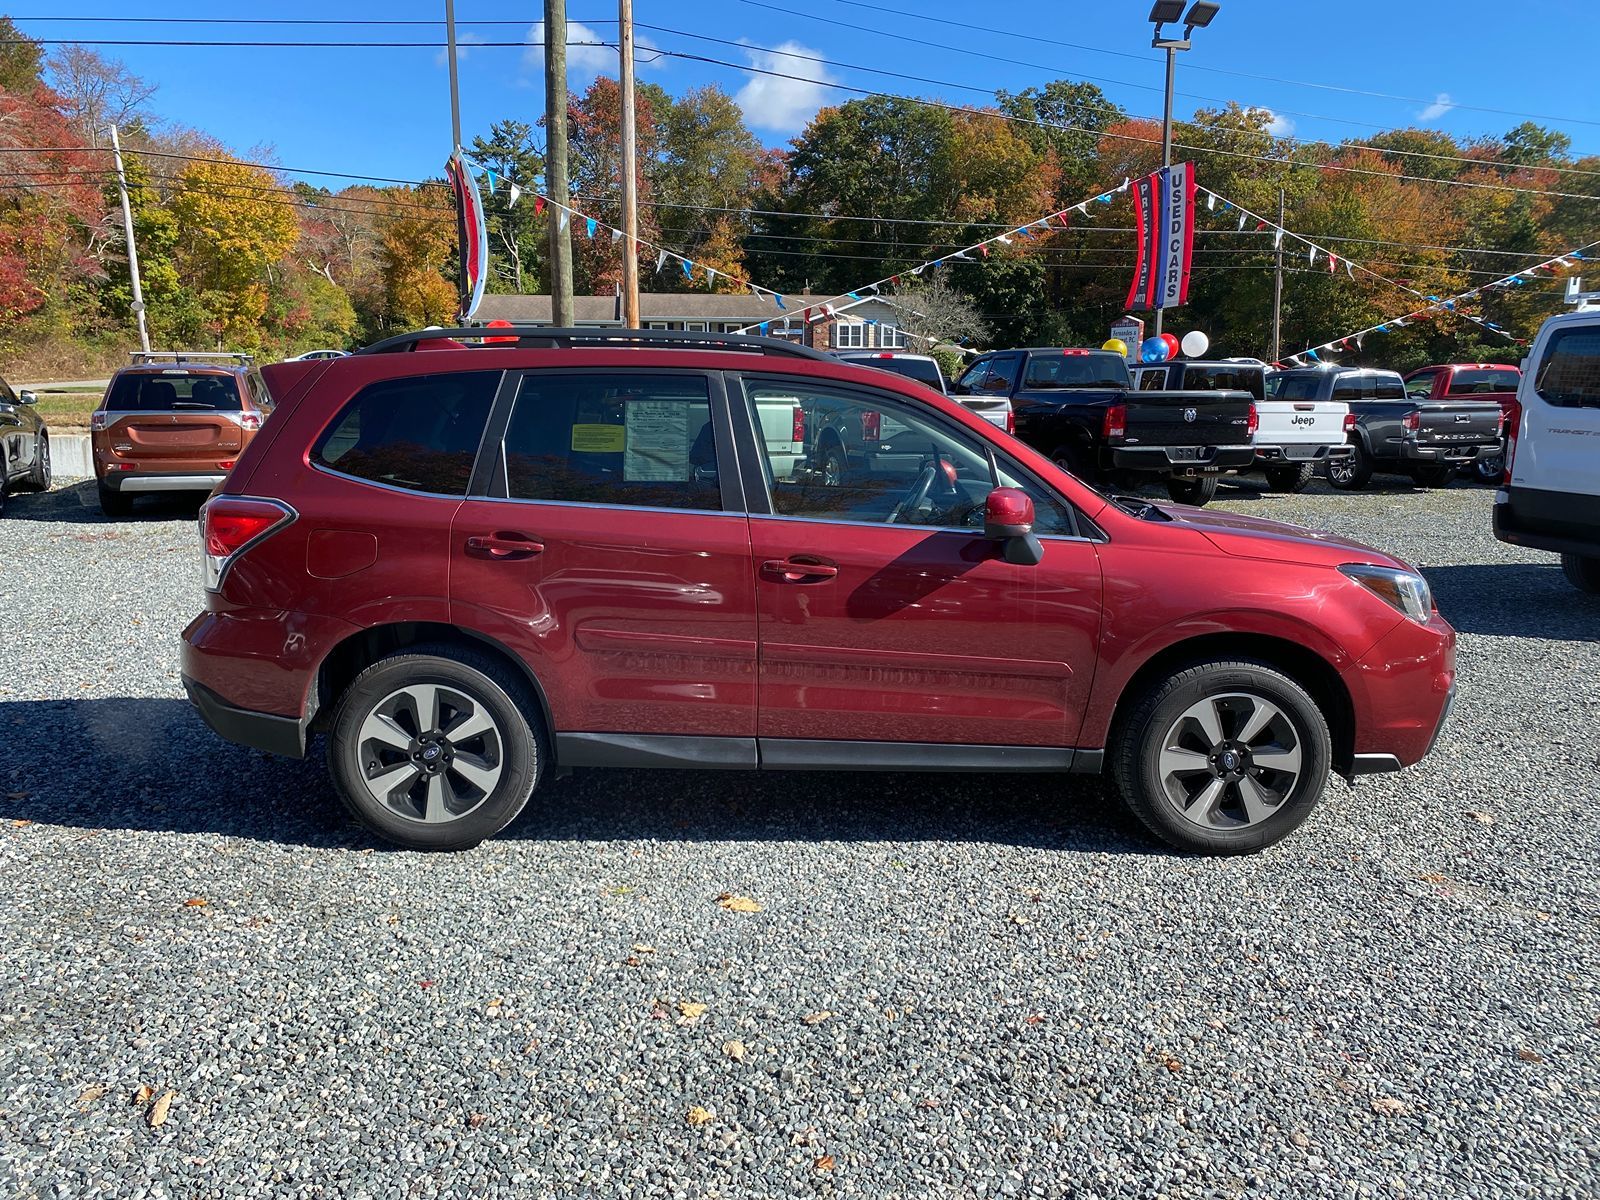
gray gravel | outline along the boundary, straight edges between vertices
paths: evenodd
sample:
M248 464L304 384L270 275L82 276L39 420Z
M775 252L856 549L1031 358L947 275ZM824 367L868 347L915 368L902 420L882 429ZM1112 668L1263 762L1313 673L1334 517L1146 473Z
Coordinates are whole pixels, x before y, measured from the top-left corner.
M118 525L103 524L83 485L16 499L0 527L0 941L0 1192L13 1197L569 1196L1589 1197L1600 1174L1600 747L1600 604L1568 589L1552 559L1492 541L1487 490L1415 491L1386 482L1375 492L1278 497L1226 486L1219 504L1357 535L1423 564L1462 636L1459 715L1424 768L1332 789L1291 842L1249 860L1203 861L1163 853L1092 783L1074 780L587 772L561 782L502 838L461 856L423 856L378 848L341 816L320 763L273 760L216 740L180 699L176 634L200 605L193 509L172 503ZM764 911L742 916L714 903L725 891L757 899ZM174 1093L159 1128L132 1095Z

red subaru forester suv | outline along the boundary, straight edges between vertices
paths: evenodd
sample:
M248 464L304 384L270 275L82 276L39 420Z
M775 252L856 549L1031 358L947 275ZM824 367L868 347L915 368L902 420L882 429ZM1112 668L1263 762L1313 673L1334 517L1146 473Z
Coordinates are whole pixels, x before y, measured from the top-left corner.
M183 684L206 721L225 738L294 757L321 731L336 788L354 814L390 841L426 850L470 847L506 827L555 768L598 767L1110 772L1131 810L1156 834L1180 848L1211 853L1253 852L1282 838L1307 818L1332 770L1347 777L1415 764L1430 751L1454 693L1454 633L1435 610L1427 583L1404 562L1349 540L1247 517L1105 497L983 419L915 383L765 338L527 328L512 341L469 347L470 330L429 331L382 341L348 358L265 367L278 409L202 512L207 608L184 632Z

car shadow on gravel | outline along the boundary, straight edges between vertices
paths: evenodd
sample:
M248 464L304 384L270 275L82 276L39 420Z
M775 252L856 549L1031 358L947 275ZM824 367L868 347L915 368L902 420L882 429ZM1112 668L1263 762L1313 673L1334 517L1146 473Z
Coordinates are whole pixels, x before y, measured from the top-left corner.
M1600 597L1580 593L1567 580L1554 555L1548 563L1488 563L1421 568L1434 593L1441 614L1459 633L1578 642L1600 642Z
M156 493L138 498L129 517L106 517L100 510L94 481L86 480L63 485L59 484L46 493L15 492L7 497L5 521L30 521L61 524L98 524L109 525L180 520L195 521L204 493Z
M528 841L968 841L1100 853L1161 853L1098 779L1058 775L905 774L899 773L582 770L548 782L502 837ZM326 849L386 848L347 816L326 773L319 742L305 761L272 757L225 742L210 731L184 699L114 698L0 702L0 822L34 822L93 831L115 830L212 835Z

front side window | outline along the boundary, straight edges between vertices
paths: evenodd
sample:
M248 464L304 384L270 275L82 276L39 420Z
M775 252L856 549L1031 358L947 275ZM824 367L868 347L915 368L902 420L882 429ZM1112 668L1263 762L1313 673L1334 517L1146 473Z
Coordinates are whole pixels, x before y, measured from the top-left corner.
M985 498L997 479L991 474L986 444L964 430L958 431L892 397L858 395L780 382L746 381L745 390L758 429L762 411L774 409L797 412L792 424L803 436L793 453L778 453L769 439L764 444L775 514L816 520L982 530ZM1035 501L1037 534L1075 534L1070 506L997 454L998 485L1020 487Z
M504 444L508 496L513 499L716 511L722 509L717 459L707 384L702 376L598 374L525 376L513 409Z
M465 496L501 371L475 371L410 377L373 383L356 394L312 450L312 461L341 474L412 491Z
M1406 397L1413 399L1426 399L1431 397L1435 377L1431 371L1406 380L1404 385Z
M1544 401L1559 407L1600 408L1600 324L1560 329L1552 334L1535 374L1535 390Z
M956 394L965 395L983 391L983 386L990 373L991 362L987 359L980 359L961 375L955 387Z

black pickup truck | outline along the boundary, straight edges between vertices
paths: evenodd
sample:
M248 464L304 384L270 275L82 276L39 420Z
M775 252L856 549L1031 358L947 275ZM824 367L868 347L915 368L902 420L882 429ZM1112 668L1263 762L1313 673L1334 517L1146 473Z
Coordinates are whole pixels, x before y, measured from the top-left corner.
M1256 410L1249 392L1212 390L1136 391L1122 356L1101 350L1034 348L993 352L977 358L952 388L952 395L1010 399L1016 437L1051 457L1060 466L1087 481L1127 486L1153 478L1165 478L1170 497L1177 502L1201 506L1214 496L1220 472L1251 466Z
M1407 396L1404 383L1397 372L1350 367L1296 368L1276 373L1268 379L1268 392L1277 400L1347 402L1357 421L1350 436L1354 455L1329 463L1329 482L1336 488L1352 490L1364 487L1376 471L1408 475L1419 487L1446 488L1461 467L1471 465L1481 456L1500 455L1502 443L1502 408L1492 400L1437 400Z

